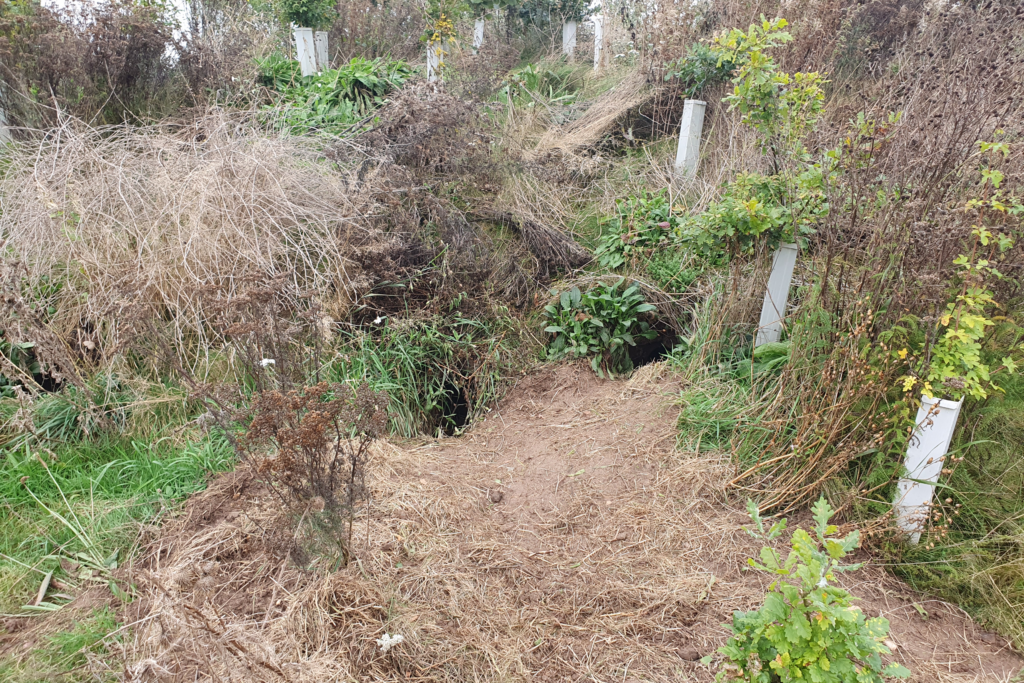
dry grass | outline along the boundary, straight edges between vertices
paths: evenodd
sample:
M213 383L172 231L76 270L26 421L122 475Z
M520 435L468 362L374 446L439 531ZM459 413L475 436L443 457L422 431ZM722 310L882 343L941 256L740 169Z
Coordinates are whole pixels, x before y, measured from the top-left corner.
M463 174L486 185L485 192L501 193L504 157L495 159L478 132L476 108L414 84L382 110L375 130L353 140L340 140L328 148L300 137L272 134L250 114L212 112L189 123L139 128L93 128L71 119L47 135L12 146L0 185L0 247L19 280L19 297L45 315L46 326L89 364L106 365L135 340L140 315L152 320L194 370L207 365L221 344L214 309L256 283L277 282L300 311L311 305L329 316L324 324L349 319L353 304L384 301L366 298L382 283L418 278L417 292L399 301L399 308L444 306L444 296L466 290L481 300L492 292L481 284L490 280L497 294L521 305L557 272L585 264L590 255L526 202L508 202L500 211L523 229L511 238L514 253L528 256L522 267L510 268L505 254L449 200L426 191L422 184ZM79 348L81 339L88 341L88 354Z
M613 129L617 121L630 110L638 106L652 95L645 75L639 71L634 71L609 90L596 98L589 106L581 117L562 127L549 128L538 142L534 154L543 154L558 150L563 153L573 153L583 148L595 146Z
M40 141L20 144L9 155L10 166L0 182L0 241L8 258L19 260L27 270L27 291L37 303L55 308L49 324L61 337L71 338L76 328L106 326L107 347L117 348L119 311L142 303L160 312L181 342L206 347L209 321L203 295L231 296L249 279L289 273L297 290L314 289L333 312L343 313L352 296L353 273L349 252L369 235L358 221L372 208L367 196L347 187L344 176L333 172L316 149L299 138L270 137L236 117L210 115L185 128L95 129L70 121Z
M356 526L358 563L334 573L322 557L301 570L287 556L305 543L303 530L272 533L289 515L242 472L223 479L190 502L183 517L163 529L133 574L141 593L131 641L125 644L126 680L179 681L201 679L259 681L394 680L468 681L711 680L713 673L695 661L725 640L724 622L733 609L748 609L760 603L768 579L741 571L754 546L740 527L744 518L722 495L732 469L726 457L689 458L673 452L675 410L667 400L679 381L660 363L640 369L627 383L603 382L581 367L565 366L525 378L498 410L462 438L376 445L368 477L374 501ZM874 568L851 579L866 611L889 615L900 656L924 681L1006 680L1020 660L979 643L974 626L940 603L925 602L935 625L921 622L904 587ZM386 633L403 635L404 642L386 654L374 642ZM983 652L985 663L970 663Z
M280 559L280 541L263 541L264 529L278 525L281 512L253 487L242 491L241 513L197 526L195 517L165 531L139 575L146 595L153 595L147 627L140 628L130 659L141 680L156 680L161 669L175 673L169 679L191 678L196 673L246 671L246 680L275 680L279 671L294 681L369 676L376 680L397 680L409 675L425 680L563 679L568 671L644 671L663 681L677 675L680 647L706 651L715 641L691 640L684 625L700 622L711 628L721 615L701 614L716 579L701 557L704 542L675 555L691 525L716 527L718 515L708 514L703 521L680 515L686 506L670 497L645 493L685 482L696 496L687 506L710 510L715 490L708 487L724 464L693 462L663 473L657 465L674 439L670 413L655 425L649 421L642 434L601 424L591 443L554 471L529 466L526 448L539 447L537 433L516 437L495 418L481 424L472 440L377 446L370 481L374 500L368 525L357 531L359 566L324 578L299 572ZM520 390L511 411L530 413L541 420L594 431L594 414L617 415L641 402L661 411L663 383L649 370L622 388L571 370ZM573 389L581 379L586 387L582 404L547 413L540 402ZM385 632L403 634L406 642L385 656L373 642ZM511 451L496 451L505 439L515 439L518 464L504 459ZM235 495L216 486L201 497L229 500ZM232 615L232 593L254 597ZM545 437L561 440L564 430L548 429ZM216 581L206 592L199 586L207 575ZM195 501L196 508L216 509L216 503ZM589 481L577 472L581 467L594 473ZM528 483L547 472L544 484Z

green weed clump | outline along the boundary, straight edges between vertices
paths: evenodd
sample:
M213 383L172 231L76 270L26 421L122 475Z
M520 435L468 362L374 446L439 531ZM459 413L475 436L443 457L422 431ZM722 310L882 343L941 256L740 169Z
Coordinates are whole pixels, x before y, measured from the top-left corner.
M76 622L71 631L59 633L50 638L49 647L44 648L42 654L48 655L49 663L65 671L70 670L85 663L87 653L103 655L108 651L104 642L109 634L117 630L120 624L109 608L104 607L93 611L88 617Z
M634 368L627 349L636 345L636 339L654 339L657 334L644 315L657 309L645 301L638 285L633 284L620 291L625 279L621 278L612 285L600 283L583 293L577 286L559 293L556 303L545 306L544 314L548 324L544 331L553 336L544 352L548 360L591 357L591 365L597 376L613 378L628 373Z
M498 398L505 377L516 362L517 353L510 334L515 322L507 319L477 320L455 315L421 321L381 319L378 326L343 333L339 340L339 349L325 366L325 375L336 381L365 382L375 390L388 394L389 427L392 431L407 437L420 433L456 433L485 410Z
M328 69L308 77L301 77L298 63L275 53L260 63L260 83L272 90L272 102L264 111L275 113L274 124L296 135L315 133L338 134L366 117L381 104L388 93L401 87L414 72L405 62L379 58L372 60L357 57L337 69Z
M728 449L737 430L748 423L745 404L749 397L749 389L736 382L708 379L680 393L679 401L681 408L677 424L679 432L678 447L697 453L707 450Z
M567 105L573 103L585 83L580 71L574 64L559 61L545 61L534 64L530 63L511 71L507 74L496 94L495 99L511 106L532 107L538 103L545 105Z
M628 264L635 265L641 258L649 258L655 249L667 245L668 236L673 229L678 229L682 222L679 211L673 207L666 193L663 189L656 193L645 193L639 196L616 200L616 214L605 220L603 234L595 251L598 262L603 268L616 269Z
M646 265L646 270L648 274L661 289L666 292L685 292L706 270L696 263L682 251L672 249L656 250Z

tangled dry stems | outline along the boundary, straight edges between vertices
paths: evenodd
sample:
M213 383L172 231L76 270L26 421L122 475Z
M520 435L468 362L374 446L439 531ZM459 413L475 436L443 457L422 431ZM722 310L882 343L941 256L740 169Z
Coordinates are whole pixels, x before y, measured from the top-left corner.
M212 289L229 297L246 278L288 273L297 289L314 289L343 312L352 298L351 245L365 238L368 230L355 219L369 209L369 199L350 191L343 179L317 162L318 151L299 138L271 138L233 117L211 116L183 129L93 129L72 120L40 141L21 143L10 156L11 165L0 182L3 209L0 218L0 244L26 266L28 291L56 310L49 325L66 339L80 326L102 327L107 347L119 347L118 310L141 302L160 312L171 323L174 339L207 347L210 322L199 295Z
M521 305L555 273L584 264L587 252L549 222L530 215L516 219L524 227L512 241L530 253L532 261L510 269L507 252L449 201L425 190L421 182L467 175L498 190L504 181L486 140L479 136L475 106L414 85L380 113L380 124L366 136L342 142L325 156L316 144L302 138L273 134L251 115L213 112L186 125L169 124L147 128L93 128L71 119L50 134L13 146L0 186L0 244L24 272L17 289L27 302L51 311L46 325L68 343L82 336L93 347L92 360L106 366L132 342L138 316L150 318L194 369L209 361L209 352L223 343L215 302L238 299L253 282L276 282L294 311L315 306L329 321L345 321L353 312L370 317L415 307L442 311L460 290L499 295ZM396 298L386 284L415 278L418 292Z

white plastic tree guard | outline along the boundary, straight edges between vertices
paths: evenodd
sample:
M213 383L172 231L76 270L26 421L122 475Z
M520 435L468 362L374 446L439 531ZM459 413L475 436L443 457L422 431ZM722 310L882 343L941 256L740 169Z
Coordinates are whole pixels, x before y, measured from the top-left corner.
M682 118L675 167L675 172L692 178L696 173L699 159L700 145L706 106L705 101L686 99L684 103L684 110Z
M475 20L473 38L473 43L472 43L474 51L480 48L483 44L484 38L485 21L482 17Z
M315 57L315 51L313 30L309 28L294 28L294 35L297 59L300 63L301 74L303 77L312 75L317 72Z
M916 419L916 426L909 442L905 463L907 475L899 480L894 505L897 525L909 534L910 542L917 545L928 518L936 484L943 468L943 464L954 433L962 402L931 398L923 395Z
M603 48L603 16L598 15L593 17L594 29L594 71L600 70Z
M438 81L440 78L440 71L441 53L443 49L441 44L428 43L427 48L427 80L431 83Z
M779 341L786 313L789 292L798 251L796 243L782 243L776 251L773 257L772 269L764 299L755 341L755 347L768 343Z
M570 57L573 55L576 45L577 23L574 19L563 23L562 30L562 46L563 54Z
M315 53L317 65L320 70L327 70L330 66L328 43L328 31L316 31L314 39L315 45Z

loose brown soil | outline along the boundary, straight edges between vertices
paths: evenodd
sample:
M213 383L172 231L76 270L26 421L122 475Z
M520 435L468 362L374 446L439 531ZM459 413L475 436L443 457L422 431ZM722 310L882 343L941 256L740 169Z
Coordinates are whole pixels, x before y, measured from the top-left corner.
M763 598L767 579L743 568L758 544L745 534L741 501L726 497L722 488L733 472L727 460L688 455L674 450L677 383L659 363L641 369L629 381L601 381L583 367L564 366L524 377L499 407L462 437L377 445L370 475L374 503L356 524L356 563L334 572L310 548L311 534L286 523L280 503L243 472L226 475L190 502L181 518L165 527L133 574L143 598L137 603L133 641L126 645L124 680L306 681L393 680L469 681L711 681L714 673L697 660L722 644L731 611L756 607ZM982 631L956 607L916 594L879 568L870 566L844 578L867 614L889 618L894 656L914 672L914 681L1009 681L1023 666L1000 637ZM385 633L402 635L405 641L384 654L374 641ZM287 557L295 539L306 552L291 553L313 568L301 570Z

